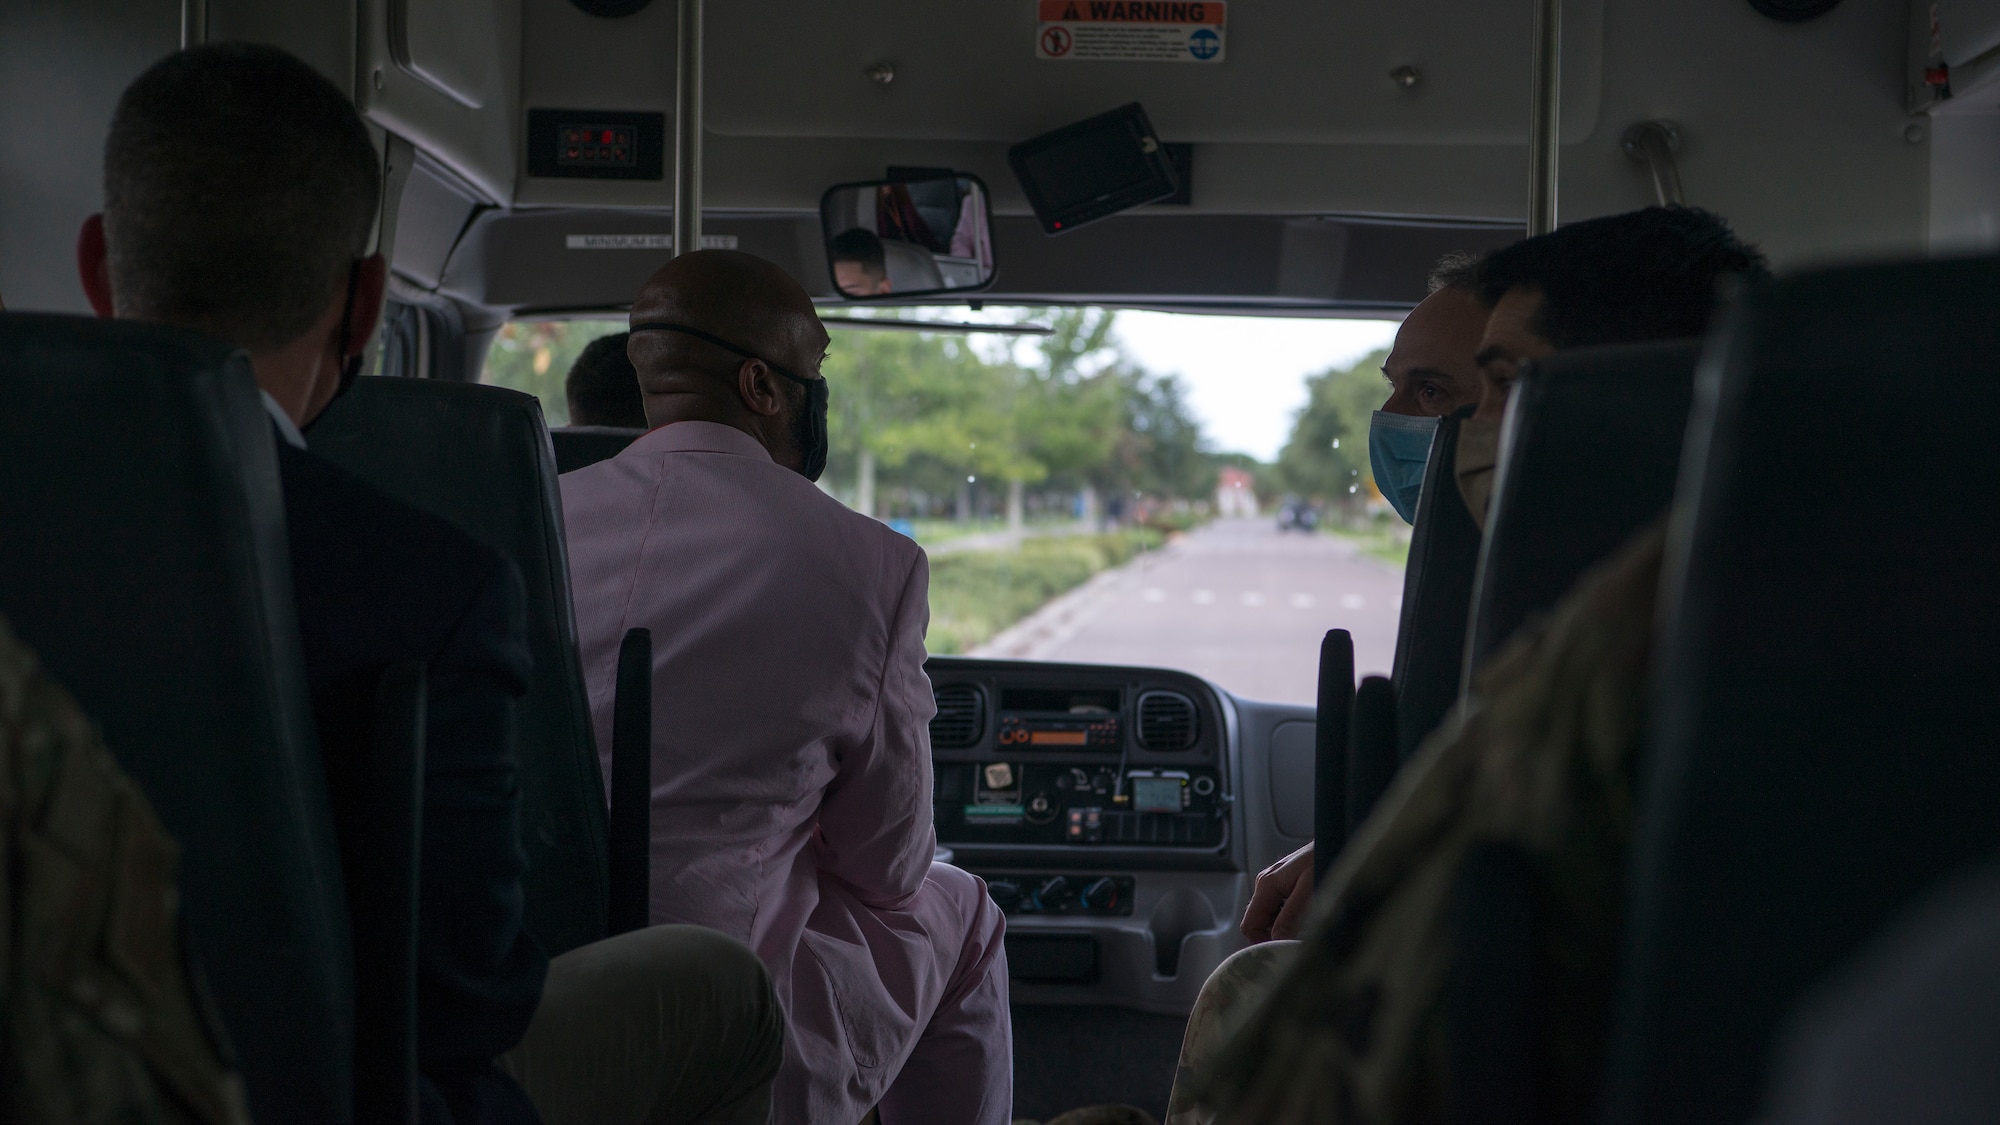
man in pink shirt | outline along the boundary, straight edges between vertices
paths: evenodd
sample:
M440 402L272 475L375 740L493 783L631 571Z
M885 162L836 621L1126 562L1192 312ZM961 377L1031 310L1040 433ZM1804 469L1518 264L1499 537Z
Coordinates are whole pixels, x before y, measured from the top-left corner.
M748 942L770 967L791 1026L773 1101L776 1122L851 1125L879 1106L882 1123L1005 1123L1011 1116L1011 1046L1002 917L976 876L935 862L928 722L935 708L924 665L928 563L914 542L834 501L812 484L825 464L826 381L817 374L829 340L804 289L770 262L731 251L701 251L677 258L650 278L632 312L630 345L652 430L617 457L563 476L562 489L581 648L600 747L609 747L617 649L628 628L647 627L654 637L651 921L707 925Z

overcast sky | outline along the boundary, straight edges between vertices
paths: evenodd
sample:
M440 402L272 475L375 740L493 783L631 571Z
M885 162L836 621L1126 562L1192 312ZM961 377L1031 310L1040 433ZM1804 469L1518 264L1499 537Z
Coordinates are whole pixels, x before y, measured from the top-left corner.
M1266 462L1275 458L1289 434L1293 413L1305 402L1304 377L1334 366L1347 366L1373 349L1389 347L1398 321L1371 320L1231 317L1125 311L1118 314L1116 331L1133 357L1154 372L1181 374L1188 386L1190 404L1216 449L1249 453Z

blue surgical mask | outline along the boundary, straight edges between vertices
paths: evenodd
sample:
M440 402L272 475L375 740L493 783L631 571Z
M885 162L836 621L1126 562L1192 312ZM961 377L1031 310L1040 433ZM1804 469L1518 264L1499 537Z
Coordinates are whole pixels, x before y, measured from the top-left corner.
M1372 414L1369 438L1370 463L1376 486L1400 516L1408 523L1414 523L1428 458L1438 422L1436 417L1395 414L1377 410Z

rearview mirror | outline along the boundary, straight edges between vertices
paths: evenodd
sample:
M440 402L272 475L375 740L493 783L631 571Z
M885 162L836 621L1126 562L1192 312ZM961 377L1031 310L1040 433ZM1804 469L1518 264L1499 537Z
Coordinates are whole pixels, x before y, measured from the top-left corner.
M932 178L839 184L825 192L820 207L826 254L835 289L850 300L896 298L976 290L988 286L994 277L989 195L983 181L965 173Z

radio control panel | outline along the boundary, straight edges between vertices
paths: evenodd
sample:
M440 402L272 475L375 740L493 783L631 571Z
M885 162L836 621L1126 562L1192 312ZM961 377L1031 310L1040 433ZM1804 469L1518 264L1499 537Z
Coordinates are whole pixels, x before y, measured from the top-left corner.
M1097 718L1050 718L1005 714L1000 718L997 740L1002 748L1020 748L1042 750L1103 750L1115 752L1119 748L1120 724L1116 715Z
M1196 677L1168 670L1074 665L1034 665L942 658L928 664L938 711L930 724L936 830L940 841L1007 864L999 849L1021 846L1073 849L1218 850L1229 841L1229 786L1224 764L1226 721L1215 691Z
M1225 805L1219 798L1219 784L1214 770L1128 770L1121 774L1114 767L1032 762L936 764L936 817L940 838L951 842L1184 847L1214 847L1222 842Z

